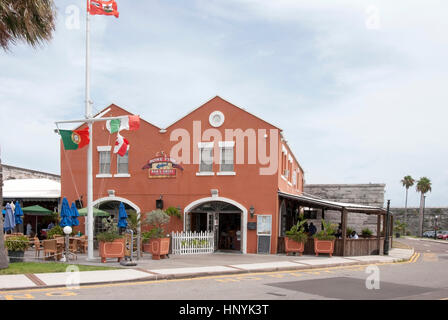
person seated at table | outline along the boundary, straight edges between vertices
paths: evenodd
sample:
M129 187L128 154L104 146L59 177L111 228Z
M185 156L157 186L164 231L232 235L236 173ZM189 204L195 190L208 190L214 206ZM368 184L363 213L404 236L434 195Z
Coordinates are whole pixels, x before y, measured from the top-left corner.
M342 226L340 222L337 232L335 234L336 238L342 238Z
M50 230L55 226L53 222L50 222L50 223L47 228L49 230Z
M350 238L353 239L358 239L358 235L357 235L356 231L352 231L351 235L350 233Z

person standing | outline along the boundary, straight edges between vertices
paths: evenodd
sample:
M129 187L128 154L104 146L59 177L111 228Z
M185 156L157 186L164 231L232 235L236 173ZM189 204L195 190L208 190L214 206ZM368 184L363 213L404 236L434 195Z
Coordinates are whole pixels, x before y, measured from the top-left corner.
M31 236L32 228L32 224L31 226L30 222L28 222L26 228L26 234L27 236Z
M309 226L309 235L312 236L317 232L317 230L314 224L311 222Z

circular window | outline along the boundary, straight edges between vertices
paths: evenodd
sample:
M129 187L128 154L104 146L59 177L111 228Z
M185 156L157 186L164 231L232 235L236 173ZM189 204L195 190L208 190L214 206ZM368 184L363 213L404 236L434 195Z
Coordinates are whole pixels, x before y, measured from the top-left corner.
M210 125L214 127L220 127L224 122L224 115L222 112L218 111L215 111L210 114L209 119Z

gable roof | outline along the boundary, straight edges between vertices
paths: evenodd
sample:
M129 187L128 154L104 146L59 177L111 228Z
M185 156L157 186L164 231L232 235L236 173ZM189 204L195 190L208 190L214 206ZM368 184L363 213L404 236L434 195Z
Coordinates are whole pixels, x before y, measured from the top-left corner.
M259 120L277 129L281 132L283 130L253 114L249 112L243 108L237 106L224 99L219 96L215 96L198 107L194 109L188 113L165 128L164 129L166 130L182 120L188 117L189 115L202 108L206 105L214 100L220 100L242 111Z

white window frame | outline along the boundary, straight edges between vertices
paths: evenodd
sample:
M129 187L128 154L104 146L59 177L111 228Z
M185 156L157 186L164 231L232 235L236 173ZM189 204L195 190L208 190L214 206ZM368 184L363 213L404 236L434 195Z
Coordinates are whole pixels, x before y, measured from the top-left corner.
M119 162L118 164L119 158L120 157L118 154L117 159L117 173L113 175L115 176L113 177L122 178L126 178L131 177L130 173L129 172L129 151L130 147L128 144L127 149L127 151L126 151L128 155L128 172L126 173L118 173L118 168Z
M97 174L96 175L97 178L108 178L112 177L112 174L110 173L111 167L111 155L110 153L109 164L109 173L101 173L101 164L100 162L101 156L101 152L111 152L112 148L111 146L97 146L97 150L99 153L99 163L98 161L99 166L99 170L100 172Z
M198 176L213 176L215 172L211 171L200 171L201 167L202 157L202 153L203 149L211 149L212 151L212 171L213 169L213 159L214 153L213 155L214 143L212 142L200 142L198 143L199 157L198 172L195 174Z
M235 168L235 160L234 162L235 154L234 148L235 146L235 142L233 141L219 141L220 155L220 171L216 174L218 175L225 176L232 175L236 175ZM222 171L222 170L223 150L227 148L233 148L233 171Z

